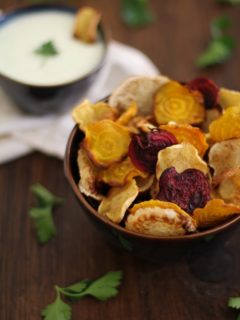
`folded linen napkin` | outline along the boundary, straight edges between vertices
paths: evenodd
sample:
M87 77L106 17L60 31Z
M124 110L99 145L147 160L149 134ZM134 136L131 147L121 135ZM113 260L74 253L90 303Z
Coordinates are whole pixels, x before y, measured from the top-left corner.
M15 159L33 151L37 150L62 159L64 155L67 139L74 125L70 113L73 106L69 106L68 112L44 116L39 116L27 115L21 112L8 98L0 88L0 163L2 163ZM123 80L130 76L137 75L143 75L154 76L160 73L150 60L143 53L138 50L115 41L113 41L109 44L109 48L105 64L91 88L86 92L85 97L94 102L103 98L110 94Z

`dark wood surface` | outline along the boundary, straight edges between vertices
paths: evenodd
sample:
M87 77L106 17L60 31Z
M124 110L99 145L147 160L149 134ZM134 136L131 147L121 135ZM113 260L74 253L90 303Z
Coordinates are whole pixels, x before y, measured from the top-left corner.
M73 305L73 319L90 320L94 319L103 320L109 319L130 320L227 320L235 319L235 314L225 306L229 296L240 294L240 279L239 275L240 261L239 249L240 243L239 228L233 233L231 238L224 244L212 245L211 253L205 256L201 251L193 269L190 256L166 265L154 264L135 258L129 254L109 246L82 213L67 183L63 173L63 162L39 153L35 153L15 161L0 166L0 320L31 320L40 319L40 310L54 299L54 284L65 285L86 277L94 278L110 270L123 269L124 279L119 296L105 303L100 303L90 298ZM148 55L164 74L176 79L187 80L201 74L207 75L219 84L240 89L240 61L239 57L240 49L238 44L232 59L224 65L202 72L193 65L197 56L205 47L209 38L209 21L219 14L229 14L233 20L232 33L239 40L239 25L240 7L219 6L215 0L150 1L156 16L156 22L146 28L130 29L122 23L119 17L119 1L100 0L96 1L68 1L69 4L92 4L103 10L103 19L111 28L113 38L138 48ZM44 247L37 245L31 222L28 217L28 210L33 204L33 198L28 189L35 182L40 182L56 194L66 199L66 205L56 210L55 218L58 235ZM25 2L21 1L0 0L0 7L4 9Z

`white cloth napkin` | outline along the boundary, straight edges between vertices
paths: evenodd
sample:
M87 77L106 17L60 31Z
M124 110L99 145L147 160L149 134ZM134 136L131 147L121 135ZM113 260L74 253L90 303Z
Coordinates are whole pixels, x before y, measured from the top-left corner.
M64 113L45 116L33 116L22 113L9 99L0 88L0 164L17 158L36 150L46 153L46 154L63 158L66 144L69 134L74 125L70 113L73 106L69 106L69 111ZM158 70L150 60L143 53L138 50L115 41L112 41L109 45L108 52L105 65L92 86L86 93L85 97L94 102L108 95L126 78L133 75L144 75L153 76L159 74Z

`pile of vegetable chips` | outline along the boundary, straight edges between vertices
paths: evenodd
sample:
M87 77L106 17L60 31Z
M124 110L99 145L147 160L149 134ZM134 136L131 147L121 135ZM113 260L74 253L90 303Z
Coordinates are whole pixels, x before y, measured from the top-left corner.
M214 82L206 78L198 78L186 83L174 81L162 76L152 78L143 76L130 78L118 87L109 98L107 102L100 102L93 104L86 99L72 111L73 118L85 135L79 147L77 162L80 174L79 189L86 196L98 201L98 213L105 218L134 232L157 236L178 236L196 232L213 227L240 213L240 93L222 88L218 88Z

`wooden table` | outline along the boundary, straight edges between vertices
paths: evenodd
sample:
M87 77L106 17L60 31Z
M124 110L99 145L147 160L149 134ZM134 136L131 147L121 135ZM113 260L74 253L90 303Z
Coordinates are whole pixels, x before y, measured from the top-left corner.
M235 313L226 307L228 296L240 294L240 279L239 275L240 261L239 249L240 243L239 228L233 233L232 238L214 253L199 257L197 264L193 269L187 256L173 264L161 265L142 261L122 251L116 250L109 246L82 213L64 177L62 161L39 153L35 153L15 161L0 166L0 320L33 320L40 319L40 310L54 299L53 285L66 285L86 277L91 278L97 277L108 271L122 269L124 273L124 279L119 296L105 303L101 303L92 299L86 299L73 306L73 319L89 320L93 319L104 320L108 319L125 320L218 320L235 319ZM194 65L195 59L208 43L209 35L209 22L218 14L229 14L233 21L231 33L239 39L239 21L240 7L219 6L214 0L151 1L151 5L156 15L156 22L148 27L136 29L129 28L122 23L119 17L119 1L99 0L84 1L69 1L69 4L92 4L103 10L103 19L110 27L115 39L136 47L148 55L164 74L176 79L189 80L201 74L214 79L218 84L236 88L240 88L240 79L239 75L240 65L239 53L240 47L236 48L233 58L224 65L205 71L198 70ZM55 215L58 235L45 246L39 246L36 241L31 222L28 216L28 210L33 204L33 198L28 189L35 182L40 182L56 194L66 199L66 205L58 209ZM11 5L21 4L25 1L1 0L1 7L6 8Z

